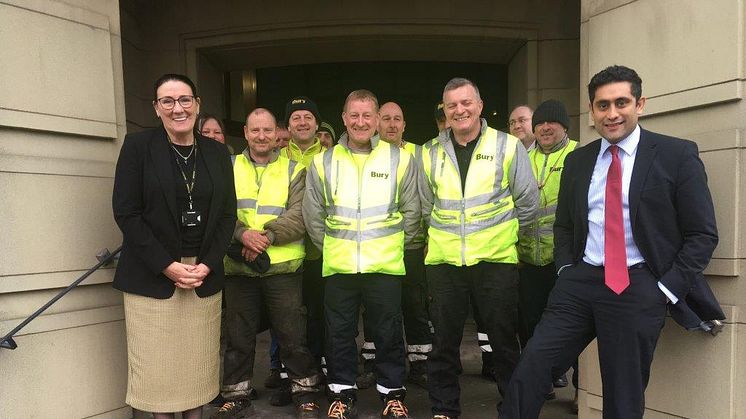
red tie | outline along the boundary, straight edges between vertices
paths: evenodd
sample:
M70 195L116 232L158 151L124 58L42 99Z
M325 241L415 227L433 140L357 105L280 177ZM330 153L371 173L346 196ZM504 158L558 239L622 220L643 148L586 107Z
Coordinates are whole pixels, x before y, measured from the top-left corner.
M609 147L612 156L612 160L607 173L605 196L605 247L604 251L605 265L605 284L617 294L621 294L629 285L629 276L627 265L625 238L622 208L622 173L621 162L618 155L619 148L615 145Z

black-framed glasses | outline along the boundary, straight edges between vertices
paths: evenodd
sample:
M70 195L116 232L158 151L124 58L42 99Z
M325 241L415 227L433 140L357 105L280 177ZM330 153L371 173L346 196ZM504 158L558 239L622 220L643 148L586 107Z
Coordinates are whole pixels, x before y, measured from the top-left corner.
M167 96L156 99L156 100L164 109L169 110L173 109L177 101L181 107L185 109L189 108L193 106L195 100L195 96L189 95L183 95L177 98Z

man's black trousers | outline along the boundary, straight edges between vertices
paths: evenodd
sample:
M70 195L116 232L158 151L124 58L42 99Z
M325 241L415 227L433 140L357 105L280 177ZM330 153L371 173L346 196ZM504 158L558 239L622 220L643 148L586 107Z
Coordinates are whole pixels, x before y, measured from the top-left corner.
M665 319L667 298L657 285L657 280L646 266L629 270L630 286L619 296L604 285L604 269L581 262L577 265L563 269L549 298L547 308L524 352L510 382L502 409L501 419L532 419L538 417L544 400L545 384L552 379L552 370L565 371L592 340L597 337L603 389L603 418L608 419L634 419L643 417L645 403L644 392L648 382L654 350Z
M430 300L430 315L434 328L433 349L428 358L428 384L433 413L456 417L460 415L460 395L459 376L461 372L460 349L464 326L469 311L470 299L475 302L486 329L493 352L494 365L498 388L501 392L508 382L518 359L519 347L517 336L518 274L516 264L506 264L482 262L474 266L428 265L426 271Z
M358 329L358 321L360 306L364 303L367 314L365 319L370 323L376 350L377 390L386 395L389 391L403 388L405 372L405 354L402 327L401 298L402 276L372 273L363 274L336 274L326 278L325 297L324 301L327 339L328 382L331 390L336 393L356 385L357 371L357 345L355 339Z

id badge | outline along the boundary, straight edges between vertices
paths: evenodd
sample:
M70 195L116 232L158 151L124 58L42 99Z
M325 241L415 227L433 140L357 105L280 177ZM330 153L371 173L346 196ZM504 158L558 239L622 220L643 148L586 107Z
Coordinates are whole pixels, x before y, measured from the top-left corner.
M182 226L188 227L192 227L199 226L201 222L201 211L187 210L189 211L183 211L181 215Z

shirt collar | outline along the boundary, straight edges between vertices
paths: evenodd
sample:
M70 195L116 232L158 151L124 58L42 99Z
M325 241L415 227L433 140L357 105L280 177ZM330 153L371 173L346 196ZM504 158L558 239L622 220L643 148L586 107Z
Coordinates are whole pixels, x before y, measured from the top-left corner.
M640 138L640 127L638 123L633 131L625 138L615 144L621 149L629 156L634 155L639 144ZM600 150L600 155L603 155L606 151L612 144L606 139L602 138Z

